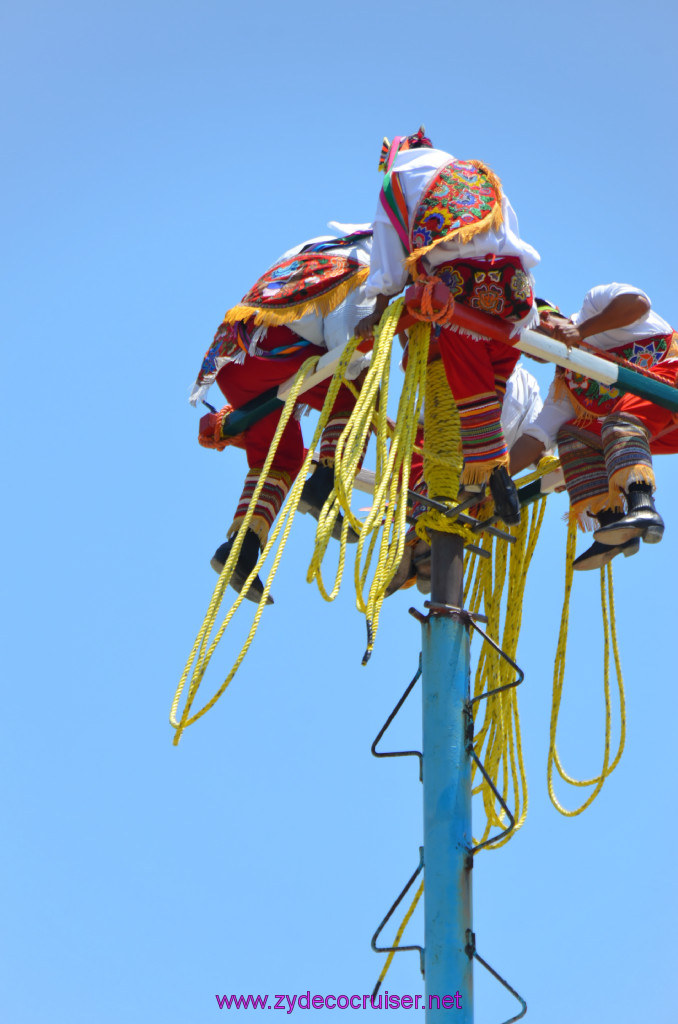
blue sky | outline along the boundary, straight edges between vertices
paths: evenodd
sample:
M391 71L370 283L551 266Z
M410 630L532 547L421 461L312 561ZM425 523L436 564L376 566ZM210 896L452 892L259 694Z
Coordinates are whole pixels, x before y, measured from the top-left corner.
M214 584L209 558L225 534L242 481L244 458L201 450L187 394L219 319L283 249L323 231L327 220L369 221L376 205L380 140L425 125L435 144L461 157L480 157L499 173L520 219L522 235L542 252L537 289L571 312L592 284L624 280L645 288L659 313L675 324L675 12L669 3L471 4L261 4L254 9L212 2L25 3L2 13L4 314L3 323L5 474L4 668L3 1017L14 1024L203 1023L220 1019L214 993L369 993L382 964L368 947L373 929L418 860L422 797L413 764L375 762L369 745L417 666L420 627L407 615L413 592L397 595L385 606L376 653L363 669L364 626L348 584L332 606L304 582L314 534L309 517L298 520L255 645L226 696L174 749L166 712ZM657 460L658 504L667 521L665 541L615 565L617 607L628 702L628 740L624 758L591 810L566 821L548 803L545 779L551 682L562 596L565 533L563 496L552 498L527 587L519 660L527 675L519 700L531 803L526 825L505 849L480 855L473 875L478 950L526 996L534 1022L675 1020L674 722L676 714L673 575L677 552L673 460ZM575 775L594 771L603 755L598 575L576 579L562 734L562 756ZM514 1006L477 972L478 1020L505 1020ZM388 976L389 992L423 992L415 958L405 953ZM417 744L420 718L415 699L393 738ZM239 647L236 629L214 660L215 686ZM409 936L419 942L422 921L413 919Z

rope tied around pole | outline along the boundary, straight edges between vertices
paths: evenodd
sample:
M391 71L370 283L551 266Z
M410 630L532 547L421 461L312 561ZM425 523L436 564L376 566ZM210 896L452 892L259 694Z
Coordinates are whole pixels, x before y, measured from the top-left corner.
M456 505L463 462L459 414L445 374L443 363L439 359L428 363L426 375L426 399L424 415L424 477L429 497L444 504L452 511ZM417 518L415 529L420 538L430 543L429 530L433 530L461 535L466 544L474 542L476 537L469 527L435 509L428 509Z
M433 323L447 322L451 319L455 306L455 301L446 285L436 276L430 275L418 279L417 283L408 290L406 297L406 306L409 313L414 319L422 322Z

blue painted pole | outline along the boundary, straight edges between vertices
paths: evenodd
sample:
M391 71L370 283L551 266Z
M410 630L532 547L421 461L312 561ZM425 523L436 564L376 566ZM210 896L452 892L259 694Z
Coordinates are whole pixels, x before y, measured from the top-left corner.
M470 682L468 626L438 606L462 606L463 542L455 535L432 532L431 612L422 625L423 763L424 815L425 982L426 1024L439 1024L453 1019L458 1024L473 1024L473 961L467 952L467 934L472 928L471 873L472 826L471 821L471 761L467 749L467 706Z

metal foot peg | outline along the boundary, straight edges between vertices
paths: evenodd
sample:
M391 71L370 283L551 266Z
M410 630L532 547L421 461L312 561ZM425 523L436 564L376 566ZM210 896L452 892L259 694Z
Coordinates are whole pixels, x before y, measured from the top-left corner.
M510 992L521 1005L521 1010L518 1014L503 1022L503 1024L513 1024L525 1016L527 1012L527 1003L513 987L493 968L477 953L475 942L475 934L469 929L466 933L466 951L468 956L475 959L505 988Z
M377 750L377 745L388 729L421 676L421 655L420 655L418 668L415 675L408 685L405 691L389 716L373 742L371 748L371 752L376 758L397 757L414 756L419 759L419 780L423 782L423 756L421 752L412 750L383 752Z
M424 868L423 853L423 847L420 847L420 859L419 864L377 928L371 940L371 948L377 953L398 953L408 951L415 951L419 952L421 973L424 977L424 948L418 945L379 947L376 943L381 932ZM372 993L372 998L376 998L381 982L378 980Z

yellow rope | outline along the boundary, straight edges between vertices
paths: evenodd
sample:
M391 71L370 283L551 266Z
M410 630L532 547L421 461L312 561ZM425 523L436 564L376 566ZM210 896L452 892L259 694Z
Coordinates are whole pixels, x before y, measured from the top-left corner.
M430 329L427 325L418 325L410 334L409 357L392 437L389 444L389 432L386 414L387 394L380 401L376 436L377 448L377 466L373 504L364 524L359 541L356 562L356 589L359 610L364 610L368 624L368 640L366 658L370 655L377 632L381 610L388 586L398 568L402 558L408 525L406 521L411 460L418 428L419 417L426 386L426 364L428 353ZM366 598L364 594L368 572L376 546L377 535L379 539L376 564ZM366 547L367 549L362 572L357 572Z
M477 612L482 608L489 619L487 632L497 638L501 631L502 597L507 574L507 552L508 548L508 588L506 596L506 612L501 646L514 661L521 625L525 582L544 518L546 498L534 504L519 526L510 529L517 539L511 546L484 533L481 545L493 555L492 559L484 559L474 554L466 556L464 605ZM512 789L515 826L509 835L495 843L489 843L485 849L496 849L506 844L524 823L528 805L527 785L522 748L517 689L511 688L484 701L485 707L482 726L475 731L474 747L493 782L507 803ZM515 676L513 669L484 643L475 675L473 696L512 682ZM480 776L481 781L471 792L481 796L486 817L485 829L478 843L486 841L493 829L505 830L507 823L487 782ZM398 929L393 946L398 947L405 929L424 891L423 881ZM390 951L377 982L377 988L383 983L395 954ZM540 476L554 468L546 459L534 476ZM472 779L477 770L474 763Z
M424 881L422 881L406 913L396 934L393 944L393 948L388 955L375 987L375 992L379 989L390 967L407 925L415 910L424 891Z
M521 625L525 585L544 517L545 498L532 505L531 511L524 510L521 523L509 530L517 539L511 546L484 533L481 546L492 554L492 559L469 558L464 600L472 612L483 610L488 619L486 630L491 637L500 638L500 646L515 662ZM527 786L522 748L517 688L512 687L475 705L476 713L484 705L482 725L475 724L474 748L490 777L506 803L513 806L515 829L507 836L486 848L497 848L508 842L525 821L528 803ZM515 681L515 670L488 645L483 643L476 668L473 697ZM478 842L485 842L495 828L502 830L508 825L491 788L481 774L472 793L481 795L486 818L484 831ZM477 773L473 765L473 779ZM502 609L504 618L502 631Z
M301 469L287 497L283 512L279 517L256 564L210 643L220 605L234 569L260 493L271 467L283 432L292 414L304 380L315 368L318 356L305 361L298 371L282 411L279 423L245 517L239 528L234 544L218 580L206 614L177 687L170 711L170 722L175 729L174 744L178 744L183 731L210 710L228 687L243 661L253 640L285 547L299 503L301 493L317 445L328 420L345 372L359 340L355 337L346 347L330 384L314 435ZM223 683L203 707L194 714L190 714L198 689L213 655L226 629L244 600L251 584L283 533L249 631L240 653ZM182 694L190 674L190 684L181 717L176 718Z
M535 470L532 472L516 479L515 482L518 488L522 487L547 474L560 468L560 461L557 457L545 456L539 462Z
M309 582L315 580L324 599L331 602L339 592L344 566L343 544L333 586L329 591L322 578L322 562L339 511L359 534L355 564L356 606L367 618L368 640L364 661L368 659L373 648L385 593L402 559L407 528L406 520L410 469L422 403L426 394L424 462L424 474L431 495L454 507L462 465L459 418L440 360L428 365L430 324L419 323L410 330L409 355L394 428L389 427L387 412L392 342L404 302L401 298L388 307L376 332L371 364L348 423L338 443L335 461L335 503L327 503L318 523L315 548L307 576ZM351 510L353 488L371 429L376 437L376 464L373 503L365 522L359 524ZM468 541L476 538L469 529L433 509L420 518L423 537L427 527L460 533Z
M626 733L625 697L617 637L611 562L601 569L601 602L603 618L604 651L603 662L604 676L603 681L605 716L603 762L600 774L588 779L576 779L564 771L557 751L556 736L564 682L570 600L573 577L573 563L576 546L576 522L571 522L568 531L566 550L566 573L564 601L554 671L549 750L547 766L547 776L549 796L556 809L565 816L574 817L588 808L600 792L606 780L618 765L624 749ZM570 811L562 806L555 795L553 772L554 767L562 779L571 786L595 788L578 808ZM619 738L618 747L614 757L610 759L612 713L609 672L610 666L610 647L612 647L618 691L619 713Z
M524 508L521 524L508 530L517 540L510 546L485 534L481 546L492 555L492 559L467 558L465 604L474 612L483 611L488 618L487 632L492 636L501 639L500 646L512 660L516 660L526 582L545 514L546 501L543 497L528 510ZM487 849L498 848L508 842L526 820L528 795L522 747L517 688L512 688L489 698L486 703L482 727L475 723L475 748L493 782L508 804L511 790L515 822L512 832L497 842L488 844ZM516 672L490 646L484 645L480 654L474 681L474 697L513 681ZM478 784L473 792L481 795L486 817L485 828L479 842L486 842L494 828L503 830L507 823L486 780L480 775ZM558 459L546 458L541 460L536 470L517 481L517 486L523 486L559 467ZM506 607L502 635L501 612ZM504 598L507 571L508 589ZM473 778L477 774L473 765Z
M326 504L318 524L315 548L307 576L309 582L315 580L324 599L330 601L336 597L341 583L344 563L344 537L342 543L338 568L332 588L328 591L322 576L322 563L336 518L340 511L359 534L355 564L356 607L367 617L369 636L366 657L371 653L386 590L402 558L406 529L407 491L411 462L424 388L429 330L424 324L411 331L410 352L394 430L390 427L387 412L392 342L404 301L402 297L387 308L376 331L371 363L349 421L338 442L335 458L335 502ZM371 430L375 432L376 444L375 484L372 507L364 523L358 521L350 508L354 484ZM376 552L376 562L369 585L368 580Z
M463 464L459 414L447 380L442 360L435 360L427 366L424 435L424 477L429 497L444 504L451 509L455 506ZM474 542L476 538L469 528L435 509L428 509L418 517L415 529L418 536L430 543L429 529L460 534L466 542Z

